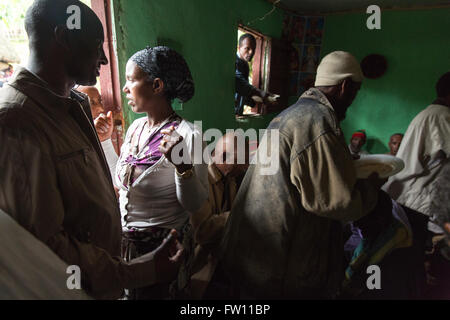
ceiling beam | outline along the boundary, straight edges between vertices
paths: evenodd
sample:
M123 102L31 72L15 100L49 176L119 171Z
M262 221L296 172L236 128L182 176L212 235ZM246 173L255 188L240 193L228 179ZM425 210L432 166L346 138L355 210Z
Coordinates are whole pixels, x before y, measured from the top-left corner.
M318 11L309 10L301 11L290 8L282 1L277 3L277 0L266 0L271 3L277 7L287 12L299 15L323 15L323 16L339 14L360 13L366 13L366 9L353 9L337 11L322 11L316 10ZM382 11L400 11L425 10L441 8L450 8L450 2L447 4L442 4L420 5L414 5L406 7L398 6L381 6Z

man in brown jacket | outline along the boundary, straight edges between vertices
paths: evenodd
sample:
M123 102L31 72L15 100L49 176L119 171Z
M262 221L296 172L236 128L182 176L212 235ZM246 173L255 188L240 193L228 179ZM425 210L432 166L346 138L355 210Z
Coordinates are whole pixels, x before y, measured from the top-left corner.
M212 161L208 167L209 194L208 198L199 210L191 215L191 223L194 229L194 235L196 243L195 257L193 265L192 290L193 295L192 298L199 299L203 297L208 299L213 298L220 298L223 293L218 290L215 285L209 286L217 266L218 247L222 238L224 229L238 189L248 167L249 161L249 145L244 136L233 132L224 135L217 142L212 157ZM240 146L244 146L243 151Z
M269 125L266 135L273 135L274 130L278 132L279 139L275 141L263 138L257 152L259 161L250 167L237 194L226 228L222 247L224 268L235 286L239 288L241 298L331 298L335 296L343 275L342 255L343 257L342 226L344 222L356 220L373 210L377 197L376 187L369 180L357 181L352 159L339 124L345 117L346 111L356 96L363 78L359 64L353 56L347 52L337 51L325 56L318 68L315 87L305 92L296 103L278 115ZM279 162L278 171L273 174L264 174L265 167L272 162ZM261 150L271 150L270 155Z
M35 0L27 12L25 26L29 38L30 56L28 67L19 69L14 78L0 91L0 207L23 227L48 246L68 265L78 265L81 271L81 283L86 292L95 298L111 299L120 297L124 288L134 288L172 279L176 274L182 250L174 237L153 252L127 263L120 258L121 231L120 215L108 167L94 128L87 98L71 90L75 84L94 85L101 66L108 63L103 50L104 32L99 19L89 7L77 0ZM68 7L73 5L80 8L81 28L70 29L66 23Z

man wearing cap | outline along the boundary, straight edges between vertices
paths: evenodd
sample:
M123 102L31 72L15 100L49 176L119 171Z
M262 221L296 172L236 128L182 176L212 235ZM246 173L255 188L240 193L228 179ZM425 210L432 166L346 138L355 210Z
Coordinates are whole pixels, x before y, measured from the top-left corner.
M359 130L354 133L353 134L351 138L350 143L348 146L351 154L354 159L359 159L361 155L366 155L370 154L366 151L361 149L364 145L366 141L366 135L365 130Z
M357 220L373 209L377 198L377 188L368 180L357 180L352 159L339 124L345 117L346 111L351 104L360 88L363 77L358 61L348 52L336 51L324 57L318 68L315 86L304 93L296 103L278 115L270 124L267 131L268 139L263 138L257 153L257 163L250 166L237 195L226 228L221 248L223 266L241 298L263 298L325 299L335 297L342 279L343 271L342 222ZM270 136L274 130L279 130L278 152L264 153L264 147L273 149ZM279 169L274 175L264 175L264 164L279 160Z

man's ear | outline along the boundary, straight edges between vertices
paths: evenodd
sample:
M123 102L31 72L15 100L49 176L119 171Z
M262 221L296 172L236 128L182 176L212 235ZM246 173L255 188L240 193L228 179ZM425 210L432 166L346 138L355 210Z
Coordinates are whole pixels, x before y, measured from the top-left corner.
M164 91L164 82L159 78L155 78L153 82L153 87L154 93L163 93Z
M352 85L351 81L347 78L348 79L344 79L340 86L340 95L343 96L345 92L349 92L350 89L351 91L351 85Z
M54 32L56 43L62 47L67 50L70 50L70 46L68 36L68 30L66 26L62 25L59 25L55 27Z

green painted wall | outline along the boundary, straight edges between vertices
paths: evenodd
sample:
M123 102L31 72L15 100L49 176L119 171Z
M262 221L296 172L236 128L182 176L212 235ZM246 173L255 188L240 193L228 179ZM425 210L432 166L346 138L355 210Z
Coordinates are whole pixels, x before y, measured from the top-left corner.
M368 14L349 14L331 15L326 17L321 57L335 50L344 50L353 53L359 61L367 55L373 53L384 54L388 61L388 70L384 76L375 80L366 79L355 101L348 111L347 118L341 125L348 139L354 130L361 129L366 129L369 139L366 146L370 153L383 153L388 151L387 144L390 135L395 132L405 132L410 122L414 116L434 100L435 96L434 86L439 76L450 69L450 9L432 9L416 11L386 11L381 13L381 30L367 30L366 21Z
M114 0L113 5L119 64L120 79L122 86L125 82L125 66L128 59L132 54L148 45L153 46L160 44L171 46L182 54L190 67L195 82L196 90L194 98L182 106L183 110L177 112L190 121L203 120L203 130L213 127L222 130L228 128L245 127L265 128L274 115L269 115L259 119L251 119L243 123L236 122L234 115L234 76L237 28L239 22L259 31L271 37L281 37L283 12L277 9L263 20L258 20L272 10L272 5L264 0L223 0ZM131 112L123 95L124 115L127 125L139 116ZM173 109L180 109L181 105L175 104Z

